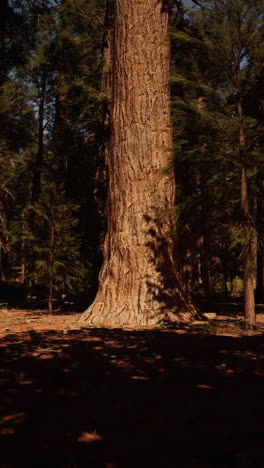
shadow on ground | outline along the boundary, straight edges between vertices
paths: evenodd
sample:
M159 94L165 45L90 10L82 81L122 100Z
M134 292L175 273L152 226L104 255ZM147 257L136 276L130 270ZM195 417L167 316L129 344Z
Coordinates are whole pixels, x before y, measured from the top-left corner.
M179 334L175 331L133 331L117 329L86 329L66 332L28 333L9 335L0 343L0 379L2 388L0 425L1 445L0 468L23 467L68 468L91 467L117 468L146 466L159 467L201 468L214 467L252 467L263 466L264 456L263 440L264 436L264 349L263 336L247 336L236 338L201 333L193 334Z

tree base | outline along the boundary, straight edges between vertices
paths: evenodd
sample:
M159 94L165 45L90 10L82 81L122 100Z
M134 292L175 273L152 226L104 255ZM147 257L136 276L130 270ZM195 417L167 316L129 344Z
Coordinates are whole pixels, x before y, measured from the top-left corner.
M171 310L158 309L154 310L147 310L143 313L141 313L135 308L130 310L128 307L116 308L113 306L107 308L105 304L99 303L96 301L74 322L74 326L80 327L99 326L114 326L123 327L127 326L131 327L146 326L153 326L170 325L174 323L189 323L195 320L205 320L204 315L191 304L181 309Z

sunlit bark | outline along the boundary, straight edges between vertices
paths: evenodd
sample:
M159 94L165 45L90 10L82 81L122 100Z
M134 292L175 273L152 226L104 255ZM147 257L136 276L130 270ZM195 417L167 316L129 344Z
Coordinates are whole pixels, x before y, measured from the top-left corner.
M106 210L108 228L104 246L104 261L99 280L99 290L94 302L79 320L84 323L119 325L143 325L156 324L168 320L188 319L196 314L176 268L174 234L173 236L175 193L174 171L171 163L172 133L170 113L169 72L168 3L155 0L116 0L114 36L113 99L110 147L108 161L109 183Z

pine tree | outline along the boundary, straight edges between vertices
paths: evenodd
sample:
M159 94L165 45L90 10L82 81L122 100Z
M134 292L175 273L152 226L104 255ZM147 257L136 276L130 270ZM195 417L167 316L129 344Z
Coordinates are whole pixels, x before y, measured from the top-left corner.
M49 150L49 176L58 182L64 182L66 198L80 205L79 215L80 219L82 254L92 265L93 277L89 300L93 298L97 288L98 274L101 264L100 239L102 235L101 219L98 215L99 207L94 193L98 185L97 177L100 149L104 138L101 121L102 110L105 106L105 97L101 92L101 85L103 29L104 19L104 1L91 1L77 0L73 2L62 2L58 11L57 25L55 30L53 64L57 76L54 84L55 96L55 109L53 125L50 135Z
M261 26L263 19L263 1L253 2L246 2L242 0L230 1L226 0L219 2L193 2L200 7L196 10L192 10L191 16L193 37L186 27L181 36L182 43L188 44L189 40L195 49L195 41L202 48L203 54L196 53L193 60L190 53L189 80L196 78L195 89L200 88L202 94L206 93L206 111L222 141L218 151L223 154L229 168L228 180L231 176L234 181L240 176L240 216L235 224L230 225L230 234L234 247L240 244L244 267L245 305L245 319L249 325L254 324L255 320L253 283L254 273L254 251L255 227L253 207L254 201L253 193L249 196L253 180L251 175L255 172L260 155L256 147L260 134L258 122L246 113L246 102L248 94L253 82L257 80L261 70L262 62L261 47L262 39ZM208 84L213 84L217 93L211 93ZM239 186L235 181L235 187Z
M215 255L215 242L223 228L221 216L224 201L221 189L223 184L226 171L226 160L221 156L222 148L218 136L218 129L215 122L215 112L221 100L215 91L221 75L215 66L208 66L210 59L210 46L201 30L186 12L178 21L173 21L172 28L172 64L171 77L175 167L177 180L177 201L178 235L184 271L192 289L195 294L202 292L203 296L208 299L210 295L214 280L213 275L215 273L212 260Z
M28 99L28 88L22 80L18 71L25 67L28 57L28 46L30 45L26 34L27 22L21 3L18 6L16 1L12 1L8 2L3 0L0 5L1 11L0 51L1 59L0 86L0 144L1 166L1 222L0 239L1 277L7 279L11 273L10 268L12 251L10 240L12 235L10 225L10 219L16 195L16 188L14 185L15 173L17 169L21 155L27 145L32 144L32 137L34 126L34 110L32 104Z
M44 286L48 293L48 310L51 315L53 308L53 302L55 297L59 302L65 296L71 294L76 295L84 288L84 279L88 274L80 255L80 239L77 233L78 218L77 214L79 207L70 203L65 203L65 193L62 186L57 186L51 183L40 201L30 208L34 210L35 220L35 230L33 234L30 224L24 231L24 237L25 241L29 241L35 261L34 269L27 275L27 283L39 286Z

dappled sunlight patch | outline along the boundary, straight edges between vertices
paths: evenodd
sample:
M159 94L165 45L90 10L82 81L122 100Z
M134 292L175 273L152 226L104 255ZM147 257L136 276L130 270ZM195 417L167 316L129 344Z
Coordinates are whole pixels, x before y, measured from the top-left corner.
M145 380L151 380L147 377L142 375L133 375L129 377L133 380L143 380L147 381Z
M16 434L16 430L13 428L7 427L3 427L5 428L0 428L0 435L14 435Z
M25 380L23 379L19 381L19 384L22 385L32 385L33 384L32 380Z
M0 435L14 435L16 434L16 430L14 426L24 423L25 419L25 413L23 412L18 412L10 414L3 416L0 420Z
M77 441L77 442L82 443L92 443L103 440L104 439L102 435L99 434L95 431L91 431L93 432L83 432L78 436Z
M4 424L8 422L16 423L20 423L24 422L25 417L25 413L23 412L20 412L11 414L5 416L0 419L0 424Z
M38 359L42 360L46 360L51 359L54 357L53 354L42 354L38 356Z
M128 360L124 359L120 360L122 359L117 359L117 356L113 357L115 358L111 357L111 360L110 358L109 363L116 366L120 368L127 368L129 365L130 364Z

